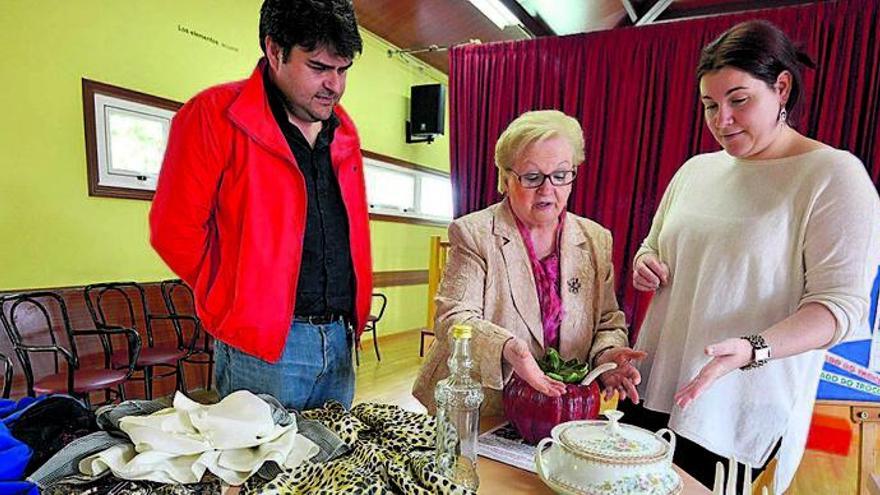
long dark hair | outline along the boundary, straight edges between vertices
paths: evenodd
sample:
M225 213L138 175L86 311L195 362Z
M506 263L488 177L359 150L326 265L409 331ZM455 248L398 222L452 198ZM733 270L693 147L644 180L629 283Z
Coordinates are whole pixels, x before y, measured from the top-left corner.
M703 48L696 72L698 82L706 74L728 67L733 67L748 73L757 79L764 81L770 87L774 86L780 73L787 71L793 76L789 97L784 107L791 117L798 110L801 99L803 82L801 70L801 65L815 69L815 65L808 55L799 50L783 31L770 22L763 20L754 20L736 24Z

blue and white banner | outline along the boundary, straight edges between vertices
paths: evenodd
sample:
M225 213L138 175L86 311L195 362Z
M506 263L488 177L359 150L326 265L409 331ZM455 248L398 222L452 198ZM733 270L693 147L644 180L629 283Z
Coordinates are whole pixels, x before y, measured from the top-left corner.
M830 349L826 354L826 361L820 379L817 399L880 402L880 318L878 318L878 293L880 293L880 269L879 267L871 292L871 299L867 323L867 327L857 334L868 337L861 340L844 342Z
M878 293L880 293L880 270L878 270L878 274L873 284L871 301L869 315L869 320L872 332L869 368L875 371L880 371L880 319L877 314L878 298Z
M863 382L857 379L851 378L840 374L822 371L820 376L821 380L831 384L849 389L857 392L869 394L876 397L875 401L880 400L880 386Z
M880 373L879 373L848 359L832 353L826 353L826 363L847 372L864 381L880 386Z

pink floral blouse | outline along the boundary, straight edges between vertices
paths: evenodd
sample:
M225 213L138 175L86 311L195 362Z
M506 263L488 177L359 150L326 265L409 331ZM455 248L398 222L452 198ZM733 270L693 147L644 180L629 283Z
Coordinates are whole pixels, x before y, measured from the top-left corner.
M549 347L558 348L559 340L559 332L563 316L563 311L559 278L560 264L560 245L565 215L564 211L559 220L556 231L556 243L554 251L543 259L539 260L536 255L534 245L527 227L520 220L516 219L517 226L526 248L532 266L542 318L545 349Z

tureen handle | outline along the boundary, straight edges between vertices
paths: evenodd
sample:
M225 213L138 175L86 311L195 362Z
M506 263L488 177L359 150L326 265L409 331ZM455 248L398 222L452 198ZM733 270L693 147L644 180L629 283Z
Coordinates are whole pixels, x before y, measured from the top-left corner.
M624 413L618 410L612 409L607 409L601 413L608 418L609 422L606 428L607 434L613 435L620 434L621 428L618 422L623 417Z
M542 457L542 453L545 447L549 444L553 443L554 441L552 437L546 437L539 441L536 447L535 460L536 467L539 475L542 479L548 479L544 471L543 461Z
M617 364L613 362L609 362L596 367L588 373L579 384L584 386L588 385L595 380L598 376L607 371L614 370L617 366Z
M655 434L656 437L661 440L666 441L663 435L668 434L670 439L666 442L670 445L668 456L668 458L671 464L676 444L676 438L675 434L669 428L664 428L659 430Z

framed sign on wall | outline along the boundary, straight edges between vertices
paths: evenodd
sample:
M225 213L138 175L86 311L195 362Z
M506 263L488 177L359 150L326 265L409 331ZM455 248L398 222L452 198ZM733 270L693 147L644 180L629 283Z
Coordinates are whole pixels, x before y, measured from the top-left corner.
M96 196L151 200L155 190L173 116L182 105L178 102L87 79L82 79L82 89L89 196Z

